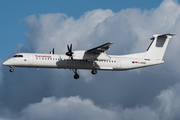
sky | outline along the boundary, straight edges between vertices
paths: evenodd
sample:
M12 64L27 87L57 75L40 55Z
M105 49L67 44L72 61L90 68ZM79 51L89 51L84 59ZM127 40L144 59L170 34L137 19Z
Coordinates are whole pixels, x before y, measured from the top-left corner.
M52 0L34 1L14 1L2 0L0 3L0 13L1 17L0 28L1 35L0 36L1 42L0 47L1 51L0 58L0 120L47 120L51 119L56 120L68 120L75 119L82 120L86 119L93 120L97 119L112 120L137 120L141 119L152 120L180 120L180 92L179 57L178 55L180 51L179 47L180 43L179 39L180 23L180 6L179 1L175 0L151 1L140 1L126 0L128 1L105 0L97 2L97 0L86 1L78 0L76 2L71 0L61 1ZM107 54L113 54L120 55L140 52L144 52L151 42L150 39L152 35L158 33L177 33L171 38L164 57L165 63L155 66L127 71L98 71L97 75L92 75L90 70L77 70L81 78L75 81L73 77L74 73L70 70L42 69L37 70L32 68L14 68L14 72L10 74L8 66L2 66L2 62L14 54L19 52L42 53L47 53L55 47L55 53L61 54L65 54L67 51L66 45L72 43L73 45L73 50L87 50L107 42L114 42Z

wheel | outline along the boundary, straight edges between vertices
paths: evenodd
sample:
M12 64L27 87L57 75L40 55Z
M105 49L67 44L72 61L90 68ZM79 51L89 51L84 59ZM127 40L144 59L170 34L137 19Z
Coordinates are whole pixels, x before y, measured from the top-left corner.
M94 75L97 74L97 70L93 69L95 70L93 70L90 72Z
M78 73L77 75L76 73L74 76L74 79L78 79L79 77Z
M11 72L15 71L11 68L10 71Z

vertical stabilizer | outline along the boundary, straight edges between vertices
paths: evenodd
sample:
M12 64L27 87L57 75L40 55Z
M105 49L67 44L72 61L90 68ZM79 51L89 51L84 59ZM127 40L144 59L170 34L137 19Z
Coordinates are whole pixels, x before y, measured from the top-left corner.
M151 38L152 42L148 48L145 54L145 59L151 59L162 60L166 49L170 38L172 38L170 37L176 34L159 34L161 35L157 34L159 35L153 35L153 38Z

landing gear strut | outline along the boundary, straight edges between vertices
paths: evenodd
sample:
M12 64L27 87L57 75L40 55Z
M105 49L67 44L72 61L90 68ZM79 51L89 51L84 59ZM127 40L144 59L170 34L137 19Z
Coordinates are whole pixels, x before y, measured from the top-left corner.
M11 66L10 68L10 72L13 72L14 70Z
M91 72L93 75L97 74L97 70L95 68L96 65L95 64L97 63L93 62L92 65L93 68Z
M74 79L78 79L79 77L79 75L77 73L77 69L73 70L74 74L75 72Z
M94 75L97 74L97 70L95 69L94 69L90 72Z

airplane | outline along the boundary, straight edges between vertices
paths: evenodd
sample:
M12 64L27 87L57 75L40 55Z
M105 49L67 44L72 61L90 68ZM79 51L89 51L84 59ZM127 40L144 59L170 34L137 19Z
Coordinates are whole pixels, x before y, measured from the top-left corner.
M78 73L77 72L78 69L83 69L90 70L93 75L97 74L97 70L101 70L118 71L134 69L144 67L155 65L159 64L164 63L163 58L166 49L168 44L169 40L174 34L168 33L170 34L155 34L151 39L152 41L148 48L146 52L138 53L134 54L122 55L116 56L118 55L107 55L104 51L108 50L113 43L111 42L106 43L97 47L88 50L76 51L72 51L72 43L71 46L67 45L68 52L66 52L66 55L58 54L54 54L54 47L51 53L50 54L30 53L18 53L16 54L12 57L4 62L3 63L4 66L9 66L10 68L10 72L14 71L13 67L21 67L38 68L36 69L43 68L49 68L68 69L73 70L74 74L74 79L78 79L79 77Z

